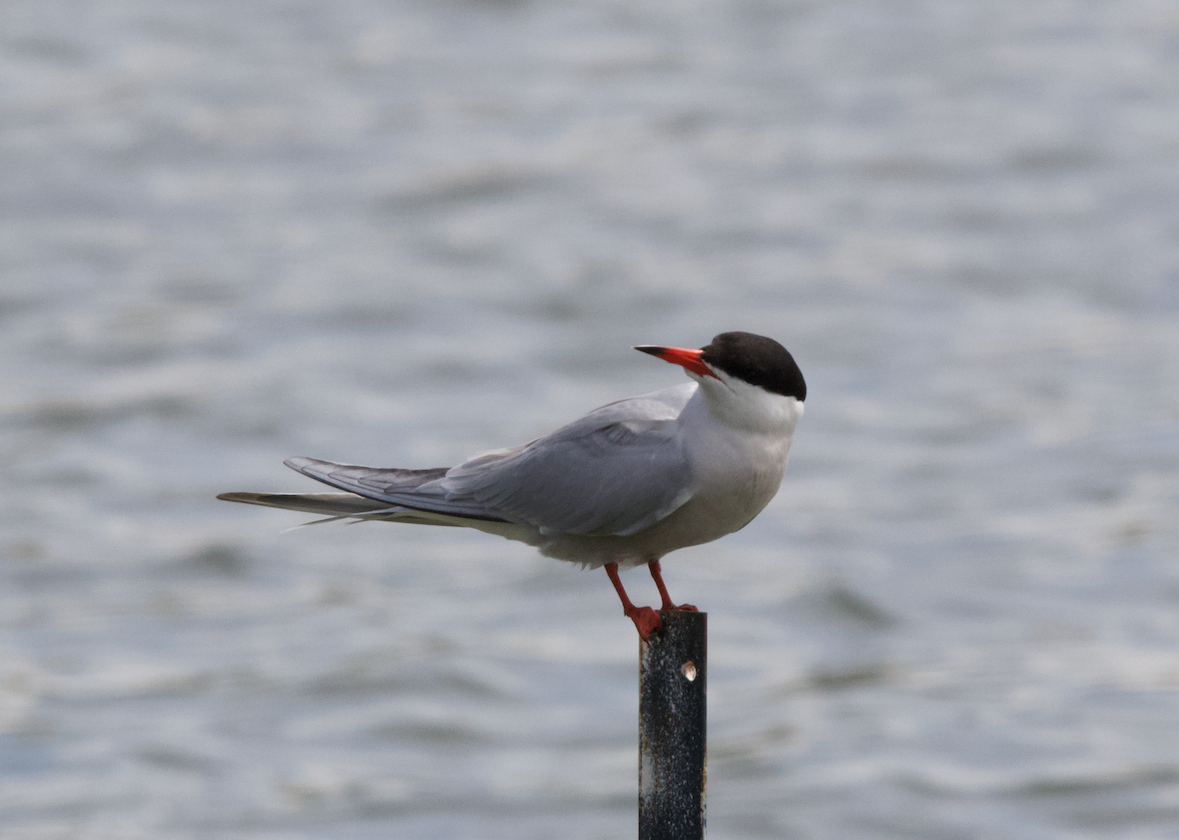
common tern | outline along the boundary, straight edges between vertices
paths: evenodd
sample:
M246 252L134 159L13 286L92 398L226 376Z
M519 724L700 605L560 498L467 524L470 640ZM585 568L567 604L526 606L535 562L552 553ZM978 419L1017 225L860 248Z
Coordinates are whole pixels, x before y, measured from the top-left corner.
M673 550L706 543L745 527L767 504L779 489L796 425L803 413L807 385L792 355L775 340L744 332L724 332L700 349L644 345L633 348L684 368L691 382L607 404L547 435L520 446L483 453L451 468L407 469L352 466L304 457L286 459L286 466L345 492L313 494L224 493L218 499L328 515L319 522L347 519L468 527L528 544L547 556L605 570L642 639L661 626L657 610L632 605L618 576L618 568L647 564L662 599L661 609L696 609L672 603L662 579L659 559Z

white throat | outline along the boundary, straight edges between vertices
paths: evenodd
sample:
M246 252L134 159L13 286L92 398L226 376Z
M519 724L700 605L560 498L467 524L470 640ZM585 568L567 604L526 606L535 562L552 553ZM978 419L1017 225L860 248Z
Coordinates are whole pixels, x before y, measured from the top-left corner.
M699 385L698 392L714 420L732 428L748 432L787 437L792 435L799 420L805 411L803 402L794 397L770 393L764 389L719 371L716 377L705 377L688 373Z

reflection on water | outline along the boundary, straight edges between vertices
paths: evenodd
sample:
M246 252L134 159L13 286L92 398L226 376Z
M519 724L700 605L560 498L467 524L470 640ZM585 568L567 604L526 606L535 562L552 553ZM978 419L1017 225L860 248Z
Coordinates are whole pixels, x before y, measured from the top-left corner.
M54 4L9 3L2 32L0 367L4 482L0 483L0 833L7 837L619 837L634 832L636 785L636 643L606 580L484 535L373 524L296 529L300 517L215 503L217 491L310 488L280 464L290 454L402 467L434 467L536 436L601 403L680 381L676 372L628 349L636 343L702 344L724 329L772 334L798 357L812 390L781 494L748 530L664 563L674 596L710 611L710 827L726 838L1170 836L1179 767L1169 739L1176 708L1179 308L1174 14L1158 4L890 4L640 3Z

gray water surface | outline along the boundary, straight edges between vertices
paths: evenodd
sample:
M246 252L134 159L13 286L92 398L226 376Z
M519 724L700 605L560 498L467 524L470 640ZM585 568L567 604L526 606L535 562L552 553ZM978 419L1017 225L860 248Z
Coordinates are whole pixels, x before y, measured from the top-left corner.
M213 501L221 490L313 490L280 462L290 454L386 466L433 467L534 437L603 402L682 381L682 372L628 348L641 342L699 346L729 328L773 335L796 354L811 390L782 492L747 530L664 561L671 594L710 612L709 830L713 838L981 838L1179 838L1179 15L1171 2L612 0L254 2L13 0L0 10L0 836L43 839L341 838L611 839L634 836L637 780L637 642L606 578L478 533L372 524L287 530L307 517ZM643 573L624 576L639 603L656 599Z

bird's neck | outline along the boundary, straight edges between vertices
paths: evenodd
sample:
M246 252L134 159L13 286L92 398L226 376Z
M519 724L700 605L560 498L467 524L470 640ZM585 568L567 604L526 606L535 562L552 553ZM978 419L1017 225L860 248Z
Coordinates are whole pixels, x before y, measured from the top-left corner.
M804 404L796 398L773 394L737 379L723 380L702 381L685 411L706 412L711 420L736 431L781 438L790 438L804 410Z

